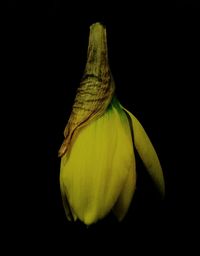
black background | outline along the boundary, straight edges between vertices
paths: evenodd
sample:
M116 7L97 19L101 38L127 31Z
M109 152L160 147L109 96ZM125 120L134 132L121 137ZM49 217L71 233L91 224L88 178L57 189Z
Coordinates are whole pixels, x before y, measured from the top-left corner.
M54 249L69 253L70 248L90 252L93 244L98 251L110 248L113 253L122 249L123 253L152 252L161 254L166 251L192 249L188 239L194 234L193 228L196 228L194 205L194 174L197 168L193 166L189 154L192 149L190 142L195 140L195 129L191 124L192 120L196 120L197 98L196 90L198 65L194 64L198 57L198 17L185 10L175 9L160 11L145 9L138 10L131 6L115 4L112 8L102 2L97 5L71 4L70 6L62 1L49 1L43 4L19 4L10 0L4 20L5 35L3 38L4 66L3 72L6 78L3 86L6 103L5 123L8 134L6 138L7 146L5 194L6 210L6 237L18 241L15 246L32 250L39 246L50 251ZM63 137L63 131L68 119L75 94L81 78L86 60L89 26L96 21L103 22L107 28L110 66L116 82L116 93L121 103L139 119L145 128L157 151L163 168L166 182L166 198L161 201L139 158L137 158L138 183L133 202L125 219L120 225L111 214L98 223L88 228L79 222L75 224L67 222L63 211L59 188L59 169L60 159L56 156Z

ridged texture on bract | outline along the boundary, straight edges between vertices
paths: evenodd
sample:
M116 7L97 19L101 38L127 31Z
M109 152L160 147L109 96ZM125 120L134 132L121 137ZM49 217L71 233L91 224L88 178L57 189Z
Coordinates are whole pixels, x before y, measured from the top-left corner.
M111 101L114 93L115 87L110 71L108 60L106 30L101 24L95 22L90 28L89 42L88 49L88 54L87 61L83 77L79 87L78 87L75 99L70 117L64 131L64 136L65 138L60 148L59 153L59 157L65 154L71 145L77 134L80 128L87 125L92 121L96 119L103 114Z

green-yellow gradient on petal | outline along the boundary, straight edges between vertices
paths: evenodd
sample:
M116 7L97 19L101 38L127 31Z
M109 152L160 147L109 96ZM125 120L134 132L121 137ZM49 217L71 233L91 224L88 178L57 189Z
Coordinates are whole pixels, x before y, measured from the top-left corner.
M131 135L128 120L125 113L114 98L111 104L103 115L93 122L82 128L74 140L71 149L62 157L61 162L60 183L61 181L61 193L67 197L69 204L65 205L68 218L70 220L68 208L70 204L71 210L80 220L89 225L106 216L112 209L115 204L116 214L119 219L123 218L128 208L135 188L135 161Z
M155 150L147 134L142 126L135 116L130 112L124 108L124 109L129 115L131 117L133 129L134 139L134 145L146 168L156 185L162 196L164 197L165 193L165 184L164 180L163 173L159 159Z

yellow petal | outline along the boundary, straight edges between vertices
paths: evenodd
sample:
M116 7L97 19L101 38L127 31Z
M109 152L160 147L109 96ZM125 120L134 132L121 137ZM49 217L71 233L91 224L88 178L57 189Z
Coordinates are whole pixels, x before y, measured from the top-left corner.
M60 186L61 194L63 205L67 219L70 221L74 220L75 221L77 220L77 216L75 214L73 210L70 206L67 198L67 192L65 187L61 179L60 180Z
M76 138L71 148L61 159L61 168L60 179L66 188L68 201L78 218L86 224L89 225L106 216L111 210L117 201L127 179L128 175L130 175L129 170L134 166L134 156L132 143L129 126L126 115L123 110L114 104L112 104L102 116L81 129Z
M132 200L133 195L135 190L136 184L136 172L135 159L135 155L133 159L133 164L129 170L129 172L125 183L118 199L113 209L114 213L120 222L124 218L128 210Z
M165 184L164 180L163 173L159 159L155 150L147 134L144 129L140 123L134 115L124 108L124 110L128 113L131 118L133 127L134 141L135 147L139 154L147 170L151 176L160 192L163 197L165 193Z

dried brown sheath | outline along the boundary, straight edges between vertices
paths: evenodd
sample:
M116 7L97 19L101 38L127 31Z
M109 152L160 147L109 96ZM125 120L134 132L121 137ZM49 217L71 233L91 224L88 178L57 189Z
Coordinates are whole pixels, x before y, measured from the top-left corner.
M59 152L59 156L64 155L67 151L72 141L79 129L86 125L91 121L97 118L104 113L112 99L115 88L114 82L111 76L108 60L107 42L106 35L106 29L99 23L94 23L90 28L88 51L87 61L83 77L77 92L69 120L65 128L64 133L65 138L60 148Z

